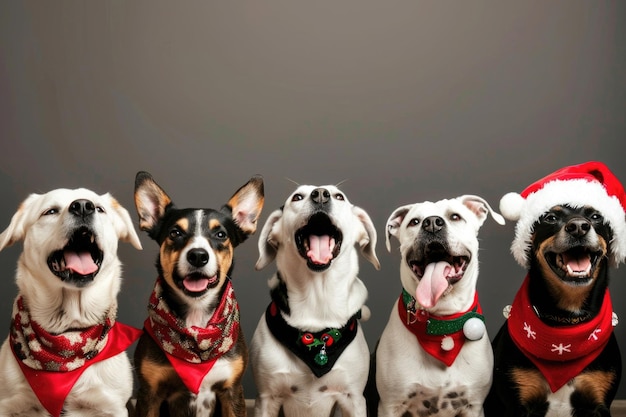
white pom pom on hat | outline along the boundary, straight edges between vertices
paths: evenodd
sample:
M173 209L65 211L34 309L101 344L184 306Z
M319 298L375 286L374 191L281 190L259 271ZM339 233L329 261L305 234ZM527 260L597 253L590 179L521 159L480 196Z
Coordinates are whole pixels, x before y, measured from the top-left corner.
M501 197L499 209L502 215L508 220L517 221L514 238L510 251L521 266L528 268L528 250L531 244L533 224L546 212L554 206L566 204L571 207L591 206L601 212L613 233L609 257L612 265L617 266L626 259L626 194L623 186L614 174L602 162L592 161L580 164L564 167L533 183L520 193L510 192Z

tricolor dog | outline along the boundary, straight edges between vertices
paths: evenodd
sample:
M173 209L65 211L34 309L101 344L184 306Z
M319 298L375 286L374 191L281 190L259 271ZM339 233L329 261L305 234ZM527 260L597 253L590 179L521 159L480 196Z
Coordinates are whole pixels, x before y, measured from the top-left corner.
M621 359L613 328L615 322L609 290L609 267L623 262L626 256L626 225L625 216L626 200L623 187L603 163L590 162L563 168L530 185L521 194L509 193L501 199L500 210L506 218L517 222L511 251L518 263L528 270L507 314L508 318L493 341L494 357L494 384L484 407L488 416L610 416L610 407L620 381Z
M103 195L82 188L78 189L58 189L42 194L32 194L23 201L7 228L0 235L0 250L23 239L23 248L17 264L16 279L18 294L14 302L9 336L0 349L0 416L54 417L103 416L116 417L128 415L126 405L132 394L132 369L125 351L140 335L140 330L116 322L117 297L121 284L121 263L117 256L118 240L130 242L137 250L142 248L128 212L108 193Z
M255 268L262 269L275 260L278 270L269 280L271 302L258 324L251 343L250 359L258 392L255 405L256 417L277 417L282 408L285 416L329 417L336 404L341 410L343 416L366 416L366 406L363 391L368 375L369 351L358 317L369 315L364 304L367 297L367 288L357 276L359 268L358 257L359 251L378 269L380 265L375 253L376 233L371 220L364 210L350 203L345 194L335 186L301 185L287 199L284 206L270 214L259 237L259 258Z
M375 376L371 376L370 384L375 380L379 396L378 415L386 417L409 416L417 417L434 416L483 416L482 404L491 384L493 356L476 290L479 268L478 253L479 249L478 232L489 214L500 224L504 223L502 217L493 211L482 197L465 195L456 198L408 205L397 208L390 216L386 224L386 247L391 251L390 238L396 237L400 244L400 277L402 293L394 305L388 322L381 336L375 354ZM370 414L376 415L376 401L371 401Z
M146 332L140 339L135 352L135 361L139 382L136 417L167 415L172 416L246 416L246 409L241 380L247 364L247 349L240 323L239 307L231 284L235 248L255 232L264 201L263 181L260 176L253 177L236 191L226 204L218 210L206 208L176 208L169 197L148 172L138 172L135 184L135 200L140 226L160 246L156 264L158 275L148 306L148 316L144 325Z

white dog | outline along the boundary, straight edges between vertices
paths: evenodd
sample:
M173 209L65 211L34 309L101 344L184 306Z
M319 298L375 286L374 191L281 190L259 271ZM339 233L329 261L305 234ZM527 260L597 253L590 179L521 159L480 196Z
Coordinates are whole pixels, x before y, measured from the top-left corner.
M288 198L282 208L273 212L267 220L259 237L260 256L255 269L262 269L276 259L277 273L269 280L272 302L259 322L251 343L250 359L258 392L255 407L257 417L278 416L281 406L286 416L328 417L337 403L344 416L365 416L366 406L363 391L367 380L369 359L369 349L357 319L362 315L365 320L370 313L364 305L368 291L358 276L358 250L378 269L380 265L375 253L376 233L370 218L364 210L351 204L337 186L300 186Z
M132 371L125 350L140 334L139 330L115 322L118 294L121 282L121 265L117 255L118 239L130 242L137 250L142 248L128 212L109 194L99 195L87 189L57 189L44 194L31 194L20 206L7 229L0 236L0 250L23 239L23 250L18 260L16 278L19 292L14 304L10 335L0 348L0 416L58 417L62 411L64 417L127 416L126 404L132 393Z
M376 384L380 397L378 415L388 417L405 415L420 416L483 416L482 404L491 386L493 355L484 324L476 292L478 273L478 231L489 214L499 223L504 224L503 218L492 210L485 200L476 196L466 195L454 199L420 203L400 207L391 214L386 225L386 245L390 251L390 235L399 239L401 252L400 275L403 293L395 304L376 351Z

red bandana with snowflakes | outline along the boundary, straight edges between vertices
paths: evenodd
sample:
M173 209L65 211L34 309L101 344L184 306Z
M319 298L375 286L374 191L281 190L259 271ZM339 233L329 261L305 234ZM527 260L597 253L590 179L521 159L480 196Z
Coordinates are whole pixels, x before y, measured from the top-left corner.
M156 282L155 287L151 295L148 307L149 315L144 324L146 330L159 345L178 374L189 390L197 394L203 379L212 368L216 361L237 342L239 331L239 307L230 281L228 280L221 301L205 328L195 326L187 327L185 321L174 314L170 309L162 295L163 279L159 277Z
M114 314L110 312L103 323L89 328L54 335L47 332L37 323L31 320L30 315L22 297L18 297L14 304L10 333L10 345L14 355L26 379L44 408L54 417L59 417L66 399L77 380L89 366L122 353L141 336L142 331L133 327L115 322Z
M528 275L515 297L508 319L508 330L515 344L537 367L548 382L553 393L577 375L599 355L608 342L613 331L611 298L607 288L599 315L583 323L558 327L549 326L540 320L530 302L528 295L529 280Z
M462 330L463 319L474 316L478 317L482 312L478 299L477 293L475 293L474 301L471 307L467 311L445 316L438 316L432 315L424 310L420 310L416 311L414 299L409 296L411 301L407 302L407 297L401 295L398 302L398 312L401 320L409 331L415 335L422 348L429 354L443 363L448 367L452 365L460 352L466 340L465 335ZM444 334L430 330L429 325L434 321L439 323L454 322L460 323L460 329L454 328L448 333ZM445 342L451 343L451 346L445 346Z

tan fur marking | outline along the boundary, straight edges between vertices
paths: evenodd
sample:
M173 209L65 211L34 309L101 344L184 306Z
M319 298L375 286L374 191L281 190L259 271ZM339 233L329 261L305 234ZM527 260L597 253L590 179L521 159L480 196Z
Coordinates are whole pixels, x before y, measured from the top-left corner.
M175 377L175 372L173 368L168 364L158 364L147 360L142 362L140 370L141 374L145 380L152 390L156 390L160 383Z
M189 220L186 218L180 218L176 223L182 230L187 231L188 231L189 227Z
M540 400L541 401L546 399L550 391L547 383L541 373L535 369L526 369L516 368L511 371L512 379L517 387L519 399L522 404Z
M606 395L611 388L615 380L615 376L613 373L604 371L586 371L577 376L574 381L576 389L583 392L595 401L596 403L601 404L605 402Z
M230 379L226 380L224 384L224 388L229 389L233 387L240 379L245 369L245 364L243 358L239 356L230 363L233 373L232 377Z
M208 226L210 230L217 228L221 226L221 223L216 219L210 219L209 222Z

